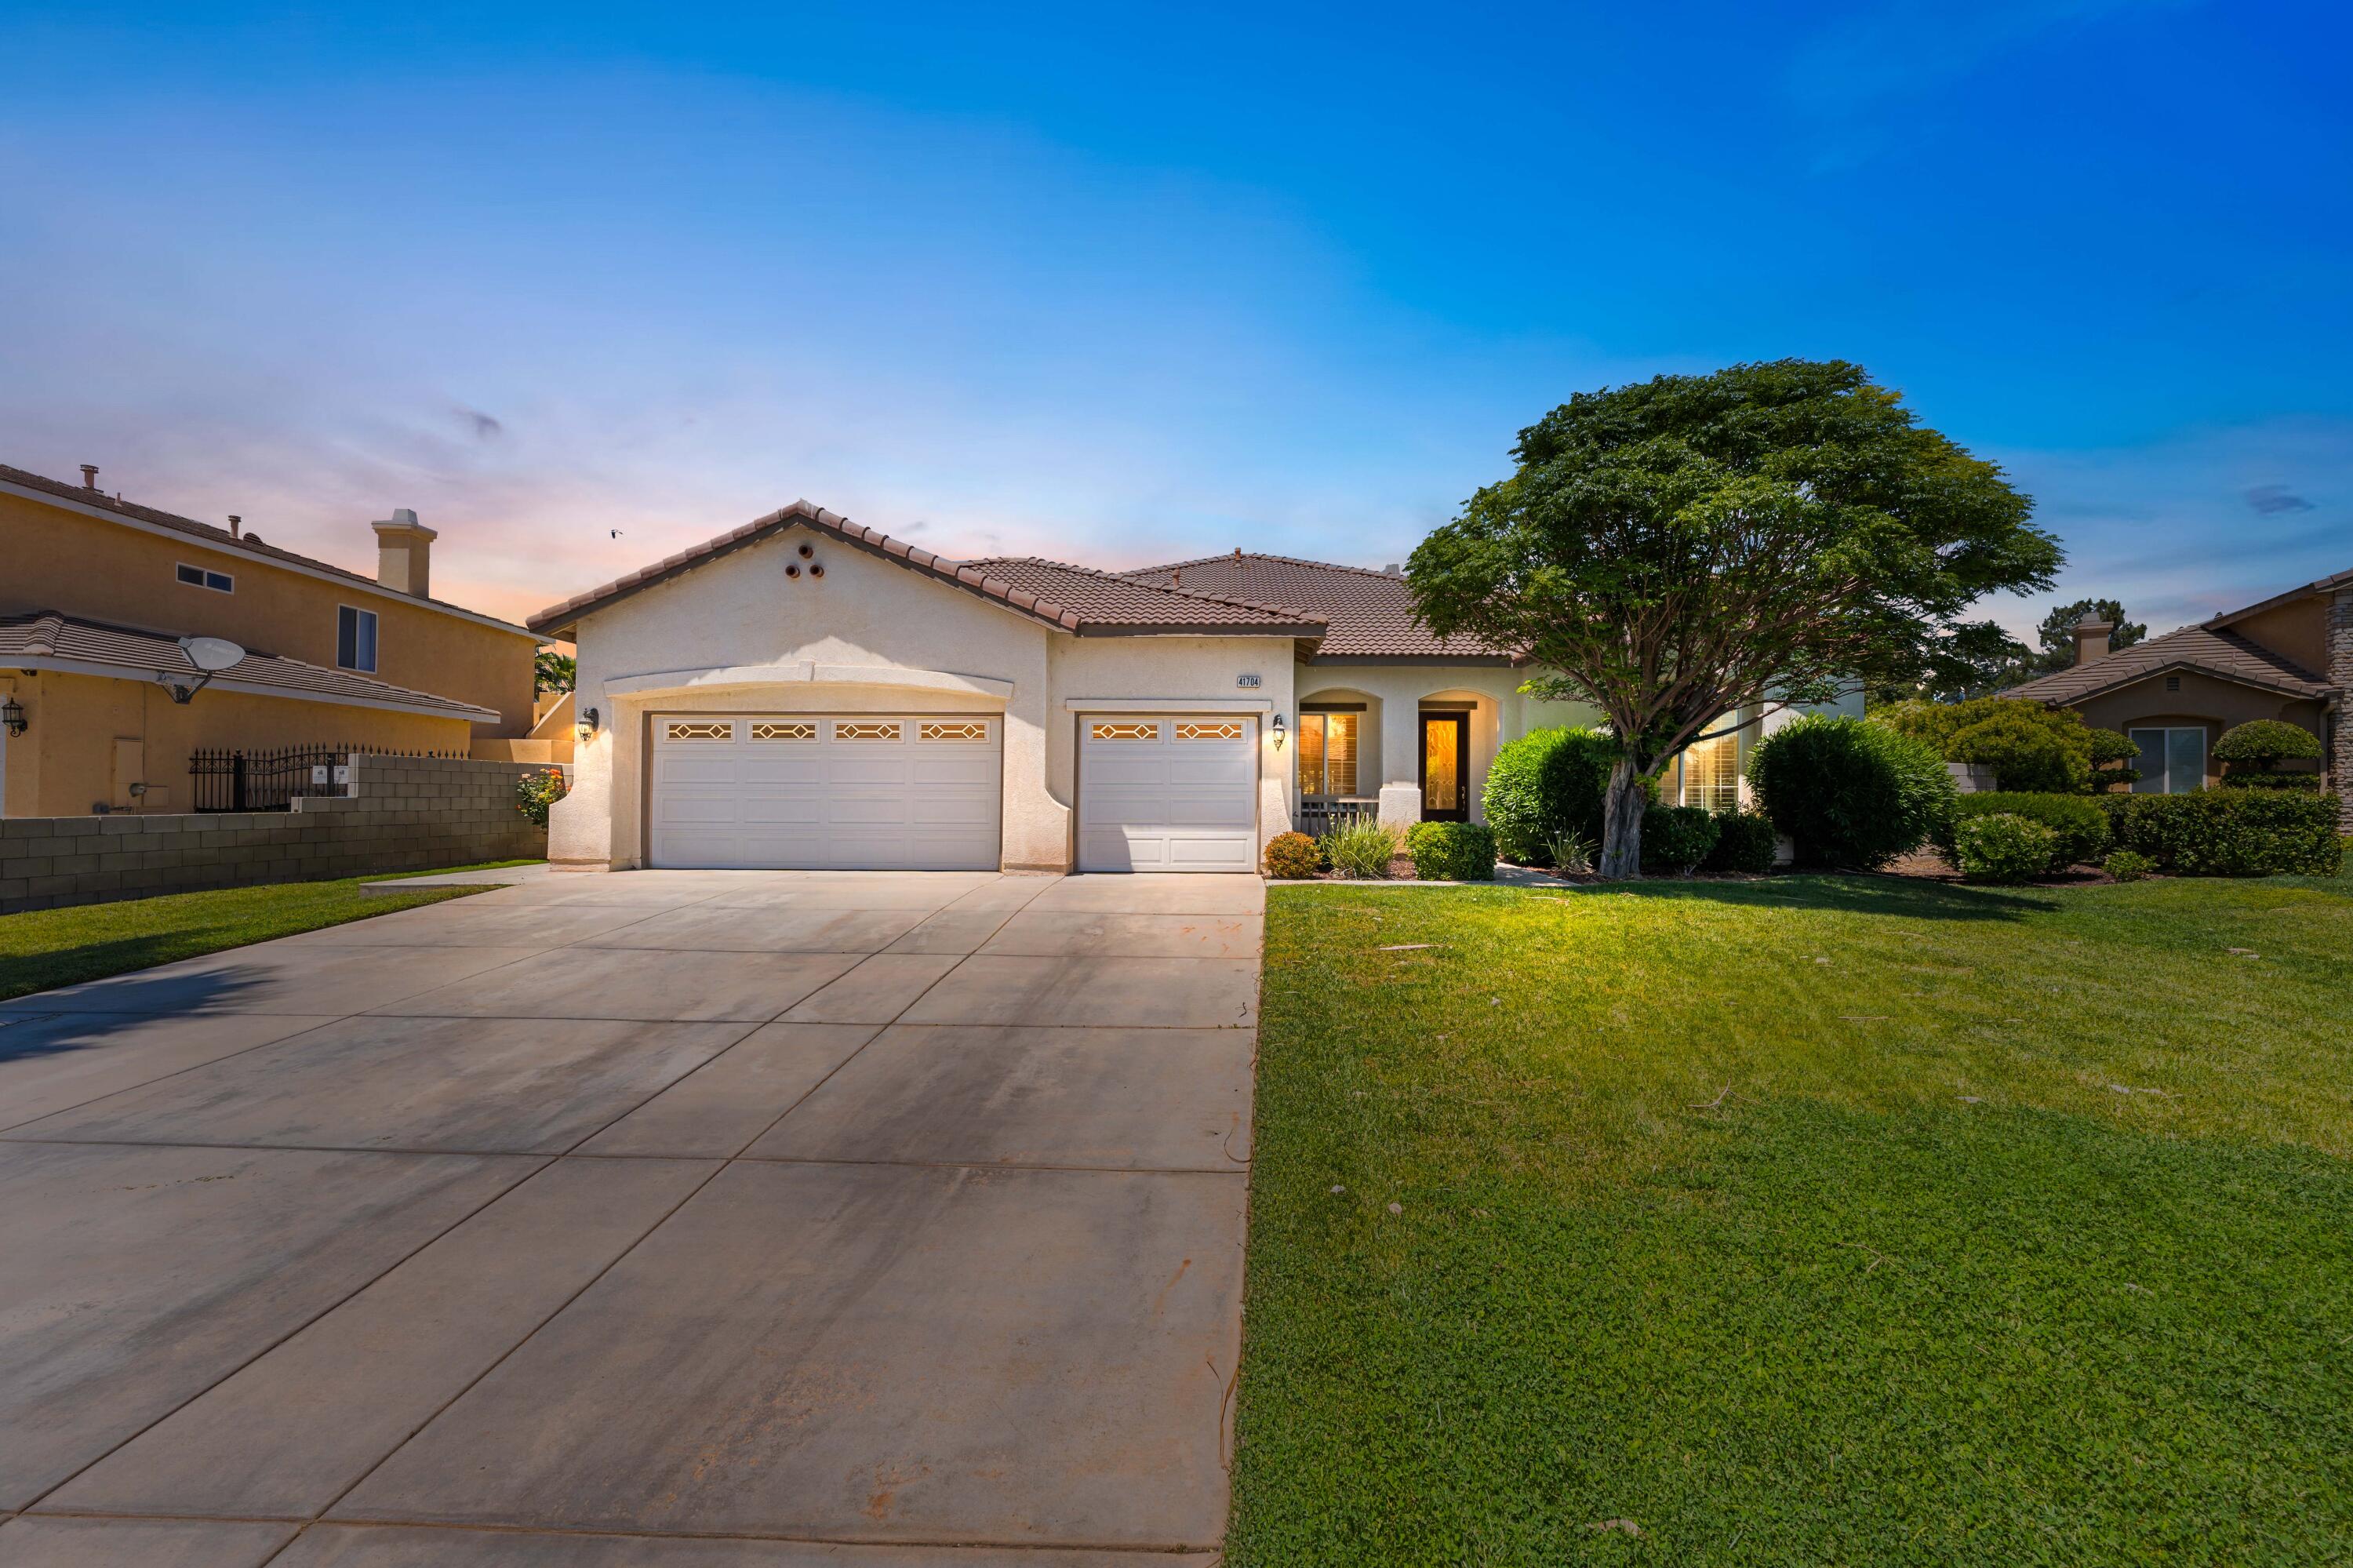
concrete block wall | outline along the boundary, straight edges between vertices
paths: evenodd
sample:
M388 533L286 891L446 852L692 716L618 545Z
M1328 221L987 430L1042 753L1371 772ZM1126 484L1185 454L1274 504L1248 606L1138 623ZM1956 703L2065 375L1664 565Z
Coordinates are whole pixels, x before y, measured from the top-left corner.
M2340 830L2353 834L2353 585L2335 591L2328 621L2329 680L2337 691L2331 705L2332 730L2331 753L2327 761L2331 785L2340 802Z
M515 809L514 782L543 767L473 759L361 756L353 758L350 797L300 797L289 812L146 814L0 820L0 914L246 885L332 879L490 861L544 857L547 834Z

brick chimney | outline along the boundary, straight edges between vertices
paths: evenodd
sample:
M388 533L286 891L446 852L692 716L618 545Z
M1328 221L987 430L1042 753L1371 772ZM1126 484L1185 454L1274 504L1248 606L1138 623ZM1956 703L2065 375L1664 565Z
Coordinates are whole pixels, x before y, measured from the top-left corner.
M2110 652L2110 638L2115 629L2114 623L2100 619L2095 612L2084 616L2073 627L2075 648L2074 664L2078 667L2089 664L2105 656Z
M413 509L396 508L388 519L372 523L379 543L378 581L389 589L419 598L429 596L429 561L431 543L438 537L437 532L420 524Z

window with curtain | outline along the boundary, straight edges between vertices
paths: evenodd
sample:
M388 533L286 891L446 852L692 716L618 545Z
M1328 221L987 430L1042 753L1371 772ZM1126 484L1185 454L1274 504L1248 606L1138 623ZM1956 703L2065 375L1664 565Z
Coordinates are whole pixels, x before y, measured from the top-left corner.
M1356 795L1358 715L1348 713L1304 713L1300 715L1298 729L1299 787L1303 795L1351 797Z
M1685 749L1678 758L1679 803L1720 811L1736 810L1739 805L1739 772L1737 736L1729 735L1698 742Z

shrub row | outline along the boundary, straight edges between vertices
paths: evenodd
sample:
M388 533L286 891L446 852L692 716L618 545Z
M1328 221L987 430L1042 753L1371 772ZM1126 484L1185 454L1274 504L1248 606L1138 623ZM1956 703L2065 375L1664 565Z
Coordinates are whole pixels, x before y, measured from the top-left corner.
M1990 791L1957 796L1952 817L1931 832L1931 841L1956 865L1958 826L1979 817L2000 814L2015 816L2040 824L2053 834L2052 863L2059 867L2095 862L2106 853L2111 840L2110 818L2098 799L2090 796L2008 791Z
M2215 789L2172 795L2137 794L2097 798L2109 817L2112 842L2179 874L2195 875L2335 874L2341 867L2345 849L2337 830L2338 800L2334 795L2261 789Z

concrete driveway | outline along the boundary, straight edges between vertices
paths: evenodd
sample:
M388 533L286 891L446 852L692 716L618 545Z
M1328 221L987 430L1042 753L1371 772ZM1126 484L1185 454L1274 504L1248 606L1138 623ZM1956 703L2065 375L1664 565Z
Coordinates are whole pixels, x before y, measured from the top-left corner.
M1206 1561L1222 1537L1240 1305L1263 889L1250 877L646 872L543 881L0 1004L0 1564L750 1568L1094 1568Z

